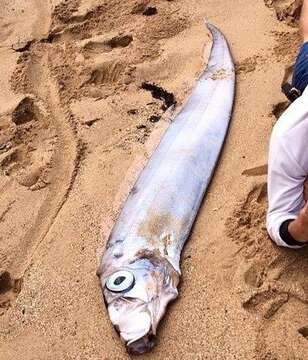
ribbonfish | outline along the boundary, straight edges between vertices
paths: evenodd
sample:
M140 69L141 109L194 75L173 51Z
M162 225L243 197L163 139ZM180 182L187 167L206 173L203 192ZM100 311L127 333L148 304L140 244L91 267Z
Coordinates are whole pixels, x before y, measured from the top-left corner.
M161 141L143 170L131 191L114 226L107 243L106 249L97 272L99 276L104 298L111 321L125 344L129 353L140 354L148 351L154 346L157 327L165 312L168 304L178 296L178 287L180 276L180 257L183 246L189 235L201 203L214 171L227 131L233 104L235 79L234 66L228 45L222 33L213 25L207 24L213 38L212 48L207 67L197 82L188 101L166 131Z

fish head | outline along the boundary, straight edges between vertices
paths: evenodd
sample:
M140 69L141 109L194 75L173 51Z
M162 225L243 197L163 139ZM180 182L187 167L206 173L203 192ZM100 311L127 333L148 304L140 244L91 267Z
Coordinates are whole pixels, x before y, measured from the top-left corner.
M177 297L178 293L177 288L179 281L179 275L167 259L151 252L145 252L142 256L138 256L131 262L120 268L109 271L105 271L99 274L103 291L105 301L110 318L116 330L126 345L127 351L132 354L139 354L147 352L155 345L155 338L157 327L166 310L168 304Z

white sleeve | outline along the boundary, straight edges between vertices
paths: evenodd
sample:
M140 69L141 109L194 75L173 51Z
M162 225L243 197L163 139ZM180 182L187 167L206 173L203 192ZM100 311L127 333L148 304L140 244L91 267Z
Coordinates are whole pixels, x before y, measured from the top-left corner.
M303 184L308 173L302 168L294 157L291 147L293 146L297 147L301 143L298 138L298 134L292 129L286 133L280 131L279 124L278 125L273 131L270 143L268 171L268 198L269 204L267 216L267 229L271 239L280 246L295 248L299 248L299 246L292 246L285 243L280 235L280 228L283 222L287 220L296 219L300 210L304 205L303 190ZM282 119L278 121L288 121L288 119Z

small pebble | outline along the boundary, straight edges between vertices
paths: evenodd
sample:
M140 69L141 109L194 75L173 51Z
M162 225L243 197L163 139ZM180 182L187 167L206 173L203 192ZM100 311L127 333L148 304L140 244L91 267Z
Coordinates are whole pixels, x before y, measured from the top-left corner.
M152 16L156 14L157 14L157 10L156 7L149 7L151 6L147 7L143 12L143 15L148 16Z
M149 120L151 123L155 123L159 121L160 120L160 116L156 115L152 115L149 119Z

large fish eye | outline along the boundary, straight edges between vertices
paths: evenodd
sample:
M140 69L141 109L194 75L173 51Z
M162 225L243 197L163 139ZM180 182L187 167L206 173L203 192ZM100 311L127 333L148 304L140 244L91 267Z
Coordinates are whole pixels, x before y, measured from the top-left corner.
M109 277L106 282L106 287L109 291L116 292L120 292L129 291L134 286L135 282L135 278L133 274L131 272L122 270L124 271L118 271L109 276Z

